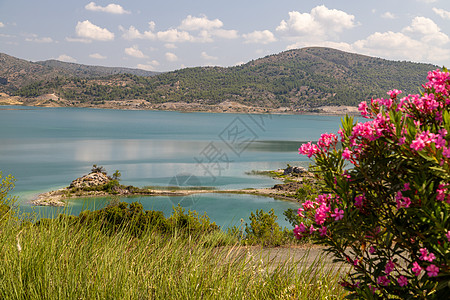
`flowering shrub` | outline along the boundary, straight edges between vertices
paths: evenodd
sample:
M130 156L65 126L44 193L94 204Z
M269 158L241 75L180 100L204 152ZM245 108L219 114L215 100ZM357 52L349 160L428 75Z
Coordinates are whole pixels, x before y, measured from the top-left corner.
M316 144L303 144L298 152L313 158L315 162L316 175L324 184L324 194L304 202L298 212L308 226L302 222L295 227L294 233L298 239L310 235L315 242L326 245L326 250L334 255L336 260L350 264L349 275L341 282L351 293L351 297L374 298L427 298L446 299L450 293L450 140L450 72L437 70L429 73L422 95L409 95L400 99L401 90L388 91L389 99L372 99L370 103L362 102L358 107L363 117L370 119L366 122L355 122L352 117L345 116L337 136L333 134L323 134Z

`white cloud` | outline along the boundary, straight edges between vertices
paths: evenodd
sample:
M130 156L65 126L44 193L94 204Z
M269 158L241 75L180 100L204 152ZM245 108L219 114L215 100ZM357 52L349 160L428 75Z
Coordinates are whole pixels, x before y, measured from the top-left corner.
M133 47L125 48L124 52L128 55L137 58L147 58L147 56L143 54L144 53L140 50L139 50L137 45L136 45L131 46Z
M0 28L6 27L4 26L6 25L2 22L0 22Z
M203 15L199 17L194 17L189 15L184 19L183 19L180 25L177 29L186 32L198 32L198 36L191 36L190 42L199 42L204 43L209 42L213 42L215 37L227 39L235 39L239 37L237 30L229 30L223 29L223 22L218 19L210 20L207 16Z
M90 21L86 20L82 22L78 22L75 29L78 37L102 41L107 41L114 40L114 33L110 32L108 29L99 27L99 26L92 24Z
M334 9L329 9L323 5L312 8L311 13L301 13L297 11L293 11L289 12L289 20L282 20L276 30L276 31L292 37L307 37L313 40L322 40L328 37L334 37L339 33L346 29L350 29L356 26L354 16L346 13L346 12Z
M427 3L428 4L437 2L437 0L416 0L419 2Z
M174 62L178 60L178 58L174 53L168 52L166 54L165 52L165 57L167 61Z
M154 31L155 30L156 24L154 21L152 21L148 22L148 23L150 31Z
M403 32L410 33L425 43L432 43L438 45L442 45L447 44L450 40L448 36L444 33L441 30L436 23L432 20L428 18L422 17L415 17L412 21L410 26L403 29Z
M206 60L216 60L219 58L217 57L208 55L206 52L202 52L201 55L202 58Z
M243 38L245 39L245 43L255 43L266 44L271 43L276 41L276 39L272 32L268 30L263 30L265 31L255 31L251 33L247 34L243 34Z
M359 53L383 57L390 59L403 60L407 60L419 62L427 62L436 63L436 62L450 59L450 50L443 44L446 40L448 43L448 37L441 32L434 32L431 36L416 34L428 30L413 22L411 26L407 27L401 32L394 32L390 31L382 33L376 32L365 39L355 42L351 47Z
M53 42L52 38L48 37L44 37L40 38L36 36L31 37L27 38L24 40L28 42L43 43L51 43Z
M86 10L104 12L114 14L129 14L130 12L125 10L121 5L115 4L108 4L108 5L104 7L98 5L97 6L95 2L89 2L85 7Z
M107 57L102 55L98 53L92 53L94 54L90 54L89 57L92 58L96 59L100 59L102 60L107 58Z
M433 8L432 9L433 11L442 18L445 19L450 19L450 12L443 9Z
M215 29L217 30L213 30L212 34L220 38L231 39L235 39L239 37L238 32L237 30L231 30L219 29Z
M386 12L382 14L381 17L385 19L395 19L396 17L393 13L389 12Z
M60 56L55 59L57 60L66 62L70 62L75 63L76 61L76 59L72 57L65 54L61 54Z
M186 31L179 31L176 29L169 29L165 31L158 31L156 35L159 40L170 43L181 42L193 41L196 39Z
M158 61L154 60L147 62L147 64L139 64L138 63L137 68L149 71L155 71L155 67L160 65Z
M66 41L71 42L89 43L90 43L93 41L89 39L77 38L65 37Z
M151 31L144 31L144 33L139 32L134 26L131 26L127 29L125 29L121 26L119 26L119 29L124 32L122 36L124 38L128 40L139 39L145 39L154 40L156 37L155 33L154 33Z
M201 30L209 30L217 28L221 28L223 25L222 21L218 19L212 20L210 20L204 15L200 17L194 17L190 15L189 15L183 20L182 20L181 24L178 29L190 31Z
M166 43L164 46L165 48L170 49L175 49L178 47L174 44L170 43Z

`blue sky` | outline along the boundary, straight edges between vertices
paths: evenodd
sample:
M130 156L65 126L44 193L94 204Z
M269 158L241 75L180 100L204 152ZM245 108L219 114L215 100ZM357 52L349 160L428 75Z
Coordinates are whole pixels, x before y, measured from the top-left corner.
M54 59L91 65L120 66L159 71L168 71L186 67L211 65L231 66L290 49L311 46L325 46L352 52L390 59L432 63L442 66L450 66L450 0L345 0L341 1L291 0L230 0L226 1L206 0L166 0L162 1L118 0L102 1L36 0L0 0L0 52L32 61Z

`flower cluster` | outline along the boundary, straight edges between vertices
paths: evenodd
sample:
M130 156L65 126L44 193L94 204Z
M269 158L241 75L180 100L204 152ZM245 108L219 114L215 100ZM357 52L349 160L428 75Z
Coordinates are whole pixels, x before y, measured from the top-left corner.
M417 293L432 295L437 298L450 293L450 288L439 281L450 276L450 134L450 72L436 70L429 72L422 95L408 95L401 98L402 91L394 89L388 92L389 97L360 102L358 109L367 122L354 122L352 117L345 117L337 135L324 133L316 144L310 142L301 146L298 152L315 160L316 177L324 183L324 194L304 202L299 209L299 215L306 220L295 227L294 234L298 239L309 235L318 243L326 245L338 260L351 264L352 269L343 285L356 295L375 294L379 297L388 298L392 295L408 298Z

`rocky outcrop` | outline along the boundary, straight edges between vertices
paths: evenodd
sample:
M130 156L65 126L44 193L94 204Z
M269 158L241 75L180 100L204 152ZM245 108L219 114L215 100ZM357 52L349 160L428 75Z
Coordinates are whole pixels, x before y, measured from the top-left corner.
M102 173L98 172L99 173L91 173L87 175L83 176L72 181L69 187L70 188L81 188L99 186L106 184L110 181L110 178L106 175Z
M305 168L298 166L289 166L289 164L287 168L283 170L283 175L307 175L309 173Z

